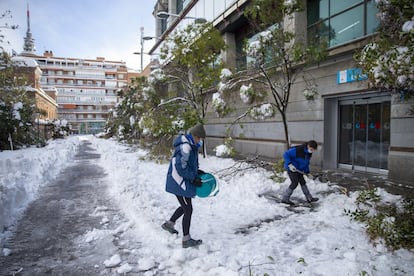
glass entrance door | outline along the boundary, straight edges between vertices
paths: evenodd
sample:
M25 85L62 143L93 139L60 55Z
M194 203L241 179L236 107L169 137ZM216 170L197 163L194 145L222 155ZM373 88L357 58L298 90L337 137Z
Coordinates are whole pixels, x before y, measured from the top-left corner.
M339 164L343 166L358 170L371 171L388 170L388 153L390 141L390 101L386 98L376 98L372 99L367 99L353 100L340 102L339 131Z

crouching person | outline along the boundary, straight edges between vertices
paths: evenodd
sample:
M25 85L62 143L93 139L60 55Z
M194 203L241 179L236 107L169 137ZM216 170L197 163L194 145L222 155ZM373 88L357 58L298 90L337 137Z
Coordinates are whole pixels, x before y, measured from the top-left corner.
M291 183L283 195L282 202L290 205L294 205L294 202L290 201L290 197L299 184L301 185L301 189L309 203L318 201L319 199L312 196L307 186L304 178L304 174L310 174L309 165L312 154L317 148L317 144L314 140L310 140L310 141L304 144L297 146L291 148L284 153L284 166L288 173Z

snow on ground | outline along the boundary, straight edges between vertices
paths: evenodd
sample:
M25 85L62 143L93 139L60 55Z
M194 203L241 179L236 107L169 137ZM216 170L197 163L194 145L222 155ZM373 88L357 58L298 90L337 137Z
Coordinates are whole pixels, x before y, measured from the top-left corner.
M7 204L6 216L11 220L24 205L13 202L28 202L35 196L37 188L62 168L70 156L76 143L83 139L88 139L101 155L100 164L106 171L110 195L119 206L126 220L113 231L130 240L130 244L137 246L131 250L136 256L138 262L129 264L117 253L104 262L107 267L117 267L117 273L140 271L146 275L251 275L298 275L362 275L365 271L369 275L414 275L414 253L406 250L388 252L380 241L374 245L367 238L363 225L350 220L344 213L344 209L355 210L355 192L349 197L339 192L336 186L316 181L308 181L311 192L320 199L319 205L313 210L302 207L295 208L296 212L258 195L268 191L281 194L289 184L288 180L283 183L275 183L269 179L270 173L262 169L248 170L235 176L226 176L222 170L235 164L234 160L214 157L200 158L200 168L216 175L220 184L220 192L216 197L194 198L191 233L194 238L203 240L203 244L197 249L182 249L181 244L181 220L175 225L180 235L172 235L159 227L179 205L175 197L165 191L165 181L168 165L145 160L146 151L122 145L113 141L87 136L56 141L43 149L28 149L19 152L0 152L1 175L0 190L2 198L21 198ZM83 238L85 243L103 238L98 231L89 231ZM393 202L401 199L381 190L381 194L385 200ZM294 192L293 197L304 198L299 187ZM53 173L44 170L53 165ZM4 210L3 199L0 207ZM5 174L8 181L3 180Z
M192 237L203 239L203 245L196 249L181 249L181 235L171 235L159 227L170 216L179 204L174 196L164 191L168 164L158 164L143 160L146 151L131 151L128 147L116 144L112 141L93 139L93 143L102 155L101 164L109 173L108 177L111 184L110 193L133 225L130 230L134 237L142 243L142 248L137 248L139 258L138 263L144 271L152 268L154 273L159 271L183 275L249 275L250 268L254 275L266 273L273 275L358 275L364 271L371 275L414 274L413 254L405 249L390 254L380 243L375 246L369 242L362 225L352 221L344 213L344 209L355 209L354 202L356 195L349 197L338 192L330 193L336 186L309 180L309 187L315 196L321 197L321 203L313 213L304 207L303 213L294 213L284 206L257 195L270 191L281 194L289 184L289 181L279 184L269 179L270 174L263 169L250 170L234 177L220 177L220 173L215 175L219 178L220 192L216 197L206 198L194 198L193 203L194 209L191 230ZM211 157L200 158L200 169L214 173L234 165L234 160ZM383 191L382 195L388 202L400 199ZM304 197L299 187L293 193L293 197ZM182 233L180 219L175 228Z
M39 188L57 175L63 167L68 166L67 161L72 158L81 137L71 137L64 140L52 140L46 148L37 148L33 147L22 150L0 152L0 246L5 235L2 235L3 229L6 229L13 224L22 212L35 197Z

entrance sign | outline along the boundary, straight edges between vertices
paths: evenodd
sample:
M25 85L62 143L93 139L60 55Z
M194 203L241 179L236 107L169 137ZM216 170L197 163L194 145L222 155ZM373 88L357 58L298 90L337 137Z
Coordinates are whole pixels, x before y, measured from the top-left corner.
M366 80L368 77L367 75L362 73L362 69L360 68L352 68L348 69L340 71L337 72L337 82L338 84L347 83L358 81Z

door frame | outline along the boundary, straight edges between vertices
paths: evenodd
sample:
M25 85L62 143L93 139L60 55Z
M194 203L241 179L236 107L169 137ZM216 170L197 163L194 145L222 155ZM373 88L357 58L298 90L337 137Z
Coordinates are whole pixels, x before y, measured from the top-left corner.
M388 170L371 170L371 168L357 167L352 168L352 166L344 164L339 164L339 103L348 100L369 99L367 98L377 99L381 98L391 102L391 96L389 92L371 91L365 91L363 92L350 92L338 94L322 95L324 109L323 110L324 114L323 133L323 143L321 151L322 156L321 165L322 169L338 169L338 168L350 170L364 171L386 175L388 174Z
M370 104L388 102L392 101L390 96L369 96L367 97L358 97L351 99L338 99L338 116L337 123L338 127L337 134L338 132L337 138L338 136L337 147L337 164L338 168L340 168L358 171L362 171L374 173L378 173L388 175L388 169L384 169L372 167L358 165L352 164L345 164L339 162L340 150L339 146L341 137L339 136L340 132L339 129L341 125L340 111L340 106L347 105L368 105L367 112L368 114L368 109ZM367 127L368 127L368 122L366 123ZM355 138L352 139L355 141ZM355 112L354 115L355 117Z

